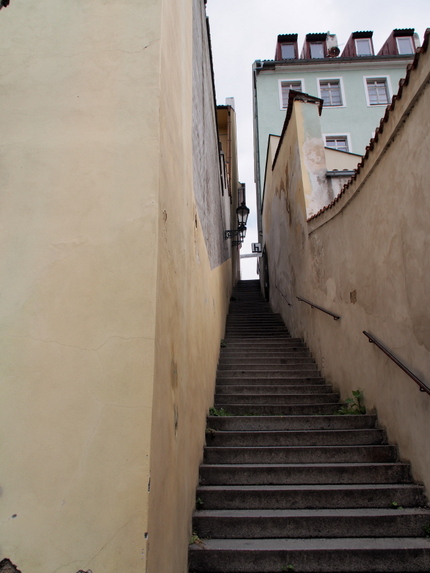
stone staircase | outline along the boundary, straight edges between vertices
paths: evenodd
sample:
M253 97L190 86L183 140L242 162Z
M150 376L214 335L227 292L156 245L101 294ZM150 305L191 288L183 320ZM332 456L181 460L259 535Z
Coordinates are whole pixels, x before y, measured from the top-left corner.
M215 414L208 417L207 443L201 468L196 507L193 519L194 543L189 546L189 571L209 573L337 572L430 572L430 540L424 536L430 532L430 514L422 486L412 483L409 465L398 461L396 448L385 443L384 433L378 429L374 415L335 415L340 407L338 394L325 383L304 343L299 339L291 338L280 317L274 314L261 296L258 281L241 281L234 291L227 324L225 347L221 350L215 398Z

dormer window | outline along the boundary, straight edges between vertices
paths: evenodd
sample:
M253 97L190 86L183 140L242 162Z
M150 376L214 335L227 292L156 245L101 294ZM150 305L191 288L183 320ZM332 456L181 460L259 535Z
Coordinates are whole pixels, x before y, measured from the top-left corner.
M355 39L355 43L356 51L357 56L364 56L373 55L372 51L372 47L370 38L364 38L360 39Z
M398 54L404 55L408 54L412 54L415 52L411 36L399 37L401 36L397 37L396 38L397 46L398 50Z
M310 44L310 54L311 58L324 58L324 46L322 42L313 42L311 43Z
M296 58L295 51L295 44L293 43L282 43L281 46L281 55L282 59L294 59Z

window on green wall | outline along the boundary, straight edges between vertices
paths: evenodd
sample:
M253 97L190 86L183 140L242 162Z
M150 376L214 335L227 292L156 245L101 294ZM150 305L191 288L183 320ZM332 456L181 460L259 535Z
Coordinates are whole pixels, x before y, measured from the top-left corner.
M341 89L341 83L339 79L325 79L323 80L319 80L319 88L320 96L324 101L324 107L343 106L343 101Z
M349 150L348 139L348 135L326 135L325 138L325 146L340 151L348 152Z
M287 109L288 107L289 92L291 89L297 91L303 91L302 84L302 80L280 80L281 102L281 109Z
M389 102L389 93L388 89L387 78L366 78L366 82L368 102L369 105L387 105Z

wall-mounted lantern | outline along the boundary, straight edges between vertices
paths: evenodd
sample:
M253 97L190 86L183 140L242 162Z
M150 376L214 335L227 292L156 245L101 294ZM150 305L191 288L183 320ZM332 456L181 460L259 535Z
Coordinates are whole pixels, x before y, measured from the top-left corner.
M239 237L240 241L237 242L242 242L245 237L246 231L246 225L248 217L250 211L243 201L240 206L236 210L238 224L238 228L235 230L226 230L224 233L224 238L227 239L235 237Z

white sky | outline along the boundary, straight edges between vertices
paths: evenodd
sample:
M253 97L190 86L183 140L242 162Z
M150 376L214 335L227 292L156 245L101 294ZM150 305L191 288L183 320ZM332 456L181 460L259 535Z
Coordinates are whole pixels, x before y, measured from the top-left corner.
M298 43L300 52L306 33L328 32L336 34L341 52L352 31L372 30L374 47L376 54L394 28L415 28L422 44L425 29L430 26L430 0L294 0L207 0L207 13L210 23L216 90L217 104L224 105L226 97L234 97L238 132L239 179L246 184L247 204L251 211L248 222L247 236L241 250L242 254L251 253L251 242L257 242L254 174L253 159L252 65L255 60L274 59L277 34L299 33ZM255 278L256 258L241 260L242 279Z

